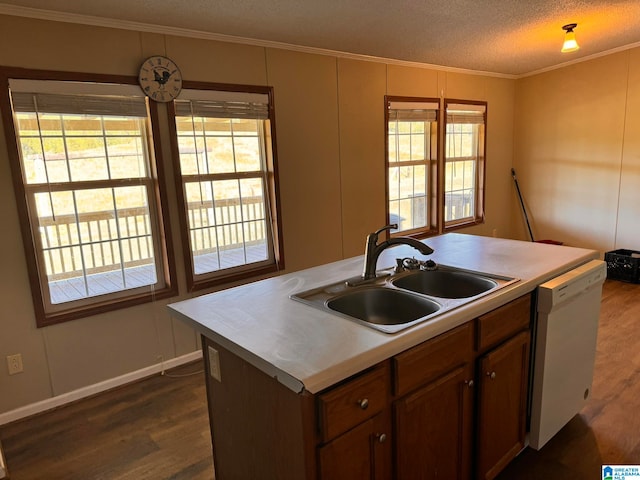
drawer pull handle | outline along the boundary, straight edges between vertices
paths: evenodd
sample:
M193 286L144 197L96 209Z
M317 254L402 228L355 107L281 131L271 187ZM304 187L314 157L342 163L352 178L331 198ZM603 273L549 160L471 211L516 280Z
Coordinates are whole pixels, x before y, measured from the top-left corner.
M492 380L494 380L496 378L496 374L495 371L491 371L493 372L487 372L486 375Z
M369 402L367 398L363 398L365 399L358 400L358 402L357 402L359 406L362 410L366 410L368 408L369 404Z
M386 434L382 433L383 434L376 434L377 441L380 443L384 443L385 442L387 437Z
M474 386L474 380L465 380L465 384L466 384L468 388L473 388Z

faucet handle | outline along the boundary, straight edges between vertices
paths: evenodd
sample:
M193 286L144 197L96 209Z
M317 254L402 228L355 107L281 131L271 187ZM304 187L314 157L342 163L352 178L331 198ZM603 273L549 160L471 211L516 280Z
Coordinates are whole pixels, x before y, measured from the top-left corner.
M404 258L396 258L396 265L394 268L394 273L399 273L403 272L405 268L404 265Z
M374 232L374 235L378 235L384 231L387 230L397 229L399 225L395 224L390 224L388 225L387 225Z
M403 265L405 269L410 270L416 270L420 269L422 262L418 260L413 257L408 257L403 259Z

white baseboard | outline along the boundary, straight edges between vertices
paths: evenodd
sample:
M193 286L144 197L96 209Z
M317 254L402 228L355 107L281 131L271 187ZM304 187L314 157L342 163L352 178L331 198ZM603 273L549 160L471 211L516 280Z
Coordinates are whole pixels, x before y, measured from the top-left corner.
M70 403L77 400L91 396L104 391L136 381L181 365L187 363L200 359L202 356L202 351L196 351L151 366L91 385L47 399L31 404L0 414L0 426L8 423ZM0 467L0 479L3 479L2 472L2 467Z

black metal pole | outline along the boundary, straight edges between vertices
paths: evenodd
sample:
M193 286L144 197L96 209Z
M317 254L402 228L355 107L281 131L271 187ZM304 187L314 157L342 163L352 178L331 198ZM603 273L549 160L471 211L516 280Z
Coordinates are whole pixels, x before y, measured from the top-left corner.
M534 240L533 234L531 228L523 199L520 190L516 176L515 168L511 168L511 172L515 185L519 199L522 209L528 230L532 243Z

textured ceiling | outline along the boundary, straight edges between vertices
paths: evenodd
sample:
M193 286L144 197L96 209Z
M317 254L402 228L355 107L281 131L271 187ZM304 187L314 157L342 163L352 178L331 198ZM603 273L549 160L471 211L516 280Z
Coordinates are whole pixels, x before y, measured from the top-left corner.
M640 0L318 0L5 0L0 6L0 12L22 15L38 14L31 8L74 14L74 21L83 21L78 15L184 29L199 32L228 35L260 41L267 41L391 59L502 74L519 76L615 49L640 44ZM581 50L570 54L559 53L563 37L562 24L577 23L576 34Z

